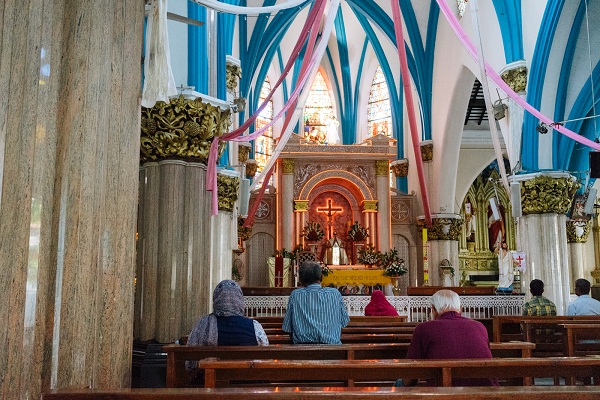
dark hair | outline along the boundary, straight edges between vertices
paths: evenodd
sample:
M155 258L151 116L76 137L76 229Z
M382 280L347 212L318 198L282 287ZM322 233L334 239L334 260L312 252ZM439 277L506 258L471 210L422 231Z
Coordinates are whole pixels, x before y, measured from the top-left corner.
M589 281L585 279L581 278L575 281L575 289L579 291L582 295L586 295L589 294L591 285Z
M537 279L535 279L530 282L530 288L532 295L537 296L543 295L542 294L544 290L544 284L541 280Z
M317 262L311 261L306 261L300 265L299 271L298 271L300 282L305 286L309 285L314 283L321 282L322 278L322 269L321 265Z

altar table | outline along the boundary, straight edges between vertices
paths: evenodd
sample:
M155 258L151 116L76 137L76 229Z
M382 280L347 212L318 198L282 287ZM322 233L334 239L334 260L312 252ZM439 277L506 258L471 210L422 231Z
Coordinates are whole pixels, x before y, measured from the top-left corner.
M334 267L328 276L323 276L322 285L325 286L332 284L337 287L347 285L351 285L356 286L360 285L369 286L379 285L384 286L391 283L390 277L383 275L384 270L378 269L354 269Z

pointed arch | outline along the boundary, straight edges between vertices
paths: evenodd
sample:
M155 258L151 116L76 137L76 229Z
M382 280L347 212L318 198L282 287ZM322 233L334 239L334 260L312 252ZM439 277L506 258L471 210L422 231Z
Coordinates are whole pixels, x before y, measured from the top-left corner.
M337 122L333 108L334 100L327 83L325 72L320 68L315 77L311 85L310 91L304 109L303 116L305 137L309 138L312 142L324 144L327 140L328 127L333 123Z

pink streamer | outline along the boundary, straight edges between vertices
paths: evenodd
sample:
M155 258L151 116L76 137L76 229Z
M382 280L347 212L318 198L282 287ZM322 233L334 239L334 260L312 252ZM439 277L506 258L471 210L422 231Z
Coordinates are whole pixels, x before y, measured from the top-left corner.
M310 32L317 30L319 26L316 22L321 20L322 12L326 0L316 0L316 3L311 10L289 59L280 77L271 90L264 101L250 118L241 126L237 129L223 136L213 139L210 150L208 164L206 191L212 191L212 215L218 215L218 201L216 171L216 166L218 154L218 149L220 141L227 141L236 138L252 125L258 116L266 106L277 89L281 84L291 69L300 52L306 38ZM311 49L315 44L307 44ZM317 35L314 35L314 40L316 40ZM310 38L313 39L313 34Z
M398 0L391 0L396 40L401 67L401 72L403 83L410 129L411 133L413 148L415 156L418 176L424 210L426 225L428 227L432 226L432 221L427 188L424 175L423 163L420 148L420 141L415 114L414 109L414 104L410 82L411 78L409 72L402 28L402 22Z
M541 121L545 123L558 132L580 143L596 150L600 150L600 144L584 137L568 129L561 125L553 125L555 122L541 113L541 112L528 103L510 88L486 61L485 66L487 75L491 78L493 82L518 104ZM467 51L477 61L477 52L473 44L461 26L458 20L450 9L445 0L436 0L439 6L449 23L451 27Z

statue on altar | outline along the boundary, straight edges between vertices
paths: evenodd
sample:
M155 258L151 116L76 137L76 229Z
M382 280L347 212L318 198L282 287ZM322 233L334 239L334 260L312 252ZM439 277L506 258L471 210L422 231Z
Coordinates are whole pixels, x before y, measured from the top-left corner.
M513 287L512 287L514 279L514 261L511 252L508 250L506 242L502 242L500 246L496 247L495 251L498 256L499 279L498 288L499 291L508 291L512 292Z
M337 236L337 232L334 232L332 238L327 242L326 246L325 255L323 260L324 264L331 265L348 265L348 259L347 254L344 247L344 242L340 240Z

